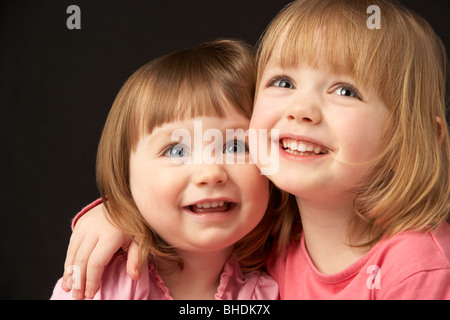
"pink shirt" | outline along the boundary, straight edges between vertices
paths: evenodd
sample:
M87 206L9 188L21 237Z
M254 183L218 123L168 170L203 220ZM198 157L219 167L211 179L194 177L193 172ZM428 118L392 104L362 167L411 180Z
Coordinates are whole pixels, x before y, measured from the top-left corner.
M318 271L311 260L306 249L303 235L300 242L293 243L281 256L270 258L268 265L268 272L278 281L281 299L450 299L450 226L446 223L431 233L402 232L389 239L380 241L365 255L347 268L336 274L324 274Z
M96 300L173 300L167 287L154 266L151 262L143 268L139 281L134 281L126 274L126 255L122 254L116 254L105 268L101 281L100 287L93 299ZM244 275L241 271L238 264L227 262L220 277L220 282L215 295L215 300L273 300L278 299L278 285L272 278L265 273L260 271L254 271ZM59 279L53 291L52 300L67 300L72 299L72 292L66 292L61 289L61 285L62 279Z

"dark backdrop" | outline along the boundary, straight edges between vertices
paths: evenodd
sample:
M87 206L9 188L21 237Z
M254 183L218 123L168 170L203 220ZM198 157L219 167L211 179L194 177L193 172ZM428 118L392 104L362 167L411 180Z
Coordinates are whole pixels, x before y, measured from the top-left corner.
M0 193L1 204L0 227L0 299L49 299L56 280L62 275L64 258L71 231L70 226L71 219L82 207L98 197L95 181L95 161L97 144L108 112L117 93L125 80L139 67L157 56L220 37L230 37L244 40L253 45L270 21L289 0L230 0L100 1L0 1L0 142L1 158ZM421 1L405 0L401 3L419 12L431 23L449 48L449 1ZM66 26L67 6L77 4L81 10L81 30L69 30Z

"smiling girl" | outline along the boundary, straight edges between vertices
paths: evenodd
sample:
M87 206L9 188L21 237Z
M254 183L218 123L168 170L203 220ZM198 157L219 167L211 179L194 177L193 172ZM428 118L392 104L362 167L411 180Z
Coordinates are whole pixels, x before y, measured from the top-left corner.
M269 200L269 183L254 164L250 164L246 139L215 140L216 158L243 158L240 164L224 161L209 163L203 161L192 163L191 159L194 154L202 151L200 146L173 139L173 133L181 127L194 136L194 121L200 121L204 130L214 129L223 132L230 129L247 129L252 108L254 85L254 61L249 49L238 41L219 40L158 58L143 66L130 77L120 91L108 116L99 145L97 164L97 180L107 211L107 218L125 234L137 241L142 272L141 277L135 282L126 275L126 257L118 253L106 267L94 299L275 299L279 296L276 282L258 268L263 264L271 249L270 235L275 217L276 201L269 205L270 211L264 216ZM69 299L72 294L61 289L61 279L53 292L52 299Z
M274 255L268 265L268 272L279 282L281 299L450 299L450 229L448 224L450 209L450 148L445 106L446 68L444 47L427 22L405 8L387 1L367 1L359 0L329 1L299 0L286 7L270 25L261 42L258 59L256 100L250 126L254 129L279 129L279 139L268 139L267 143L278 145L280 153L279 171L269 178L280 188L291 193L297 204L301 220L301 240L293 242L282 255ZM381 29L366 28L367 8L371 5L378 5L381 15Z

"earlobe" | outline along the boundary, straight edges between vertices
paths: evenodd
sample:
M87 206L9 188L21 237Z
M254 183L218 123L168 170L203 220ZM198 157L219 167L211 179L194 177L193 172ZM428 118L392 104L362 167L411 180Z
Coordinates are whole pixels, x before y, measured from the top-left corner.
M442 143L444 139L446 127L445 121L440 117L437 116L436 119L437 128L437 132L438 136L439 144L443 144Z

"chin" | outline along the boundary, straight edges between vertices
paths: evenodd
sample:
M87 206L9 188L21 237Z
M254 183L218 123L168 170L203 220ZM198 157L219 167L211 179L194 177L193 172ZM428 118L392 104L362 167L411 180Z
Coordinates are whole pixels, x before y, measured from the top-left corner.
M237 236L223 237L223 230L222 234L212 235L206 237L202 237L202 239L196 239L189 243L189 247L192 249L185 248L185 250L203 252L213 252L222 250L226 249L230 247L235 243L242 237Z
M289 175L283 174L282 170L281 169L278 173L271 175L267 176L278 188L282 190L290 193L296 195L301 187L300 183L298 182L301 182L301 178L291 174Z

